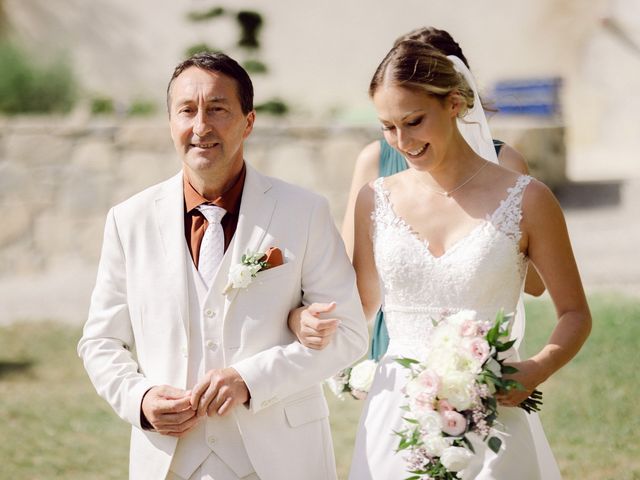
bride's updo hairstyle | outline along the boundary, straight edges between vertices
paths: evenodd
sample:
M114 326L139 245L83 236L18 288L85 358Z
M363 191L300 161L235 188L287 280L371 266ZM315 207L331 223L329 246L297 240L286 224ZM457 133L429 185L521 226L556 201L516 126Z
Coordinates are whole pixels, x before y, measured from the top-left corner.
M460 46L447 31L438 29L433 27L423 27L411 31L400 37L395 41L394 46L405 40L413 40L421 42L431 46L445 55L454 55L461 59L464 64L469 68L469 64Z
M457 114L459 118L463 117L468 109L474 108L474 93L462 75L457 72L452 63L445 55L424 42L413 40L401 40L392 49L381 62L373 76L369 88L369 94L372 99L378 89L384 85L392 85L416 91L420 91L444 101L450 95L458 96L462 107Z

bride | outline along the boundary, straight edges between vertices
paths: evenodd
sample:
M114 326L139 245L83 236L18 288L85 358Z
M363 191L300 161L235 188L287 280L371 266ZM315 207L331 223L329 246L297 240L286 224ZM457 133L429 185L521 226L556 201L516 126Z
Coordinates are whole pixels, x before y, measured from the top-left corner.
M522 361L514 351L509 362L519 370L512 376L526 388L498 395L502 445L497 455L478 441L472 463L463 471L463 479L539 479L560 478L537 416L529 416L517 405L576 354L590 333L591 320L561 209L551 192L542 183L499 166L491 156L494 151L470 72L457 57L446 57L422 43L410 40L397 44L383 60L374 74L369 90L387 142L405 157L410 168L391 177L378 179L361 190L356 203L354 264L361 298L366 317L371 319L382 304L390 338L389 349L380 362L360 421L350 475L351 480L380 479L400 479L409 476L403 453L395 453L399 438L392 432L402 430L404 397L401 390L407 380L406 370L394 361L397 356L420 357L428 343L432 321L444 311L475 309L481 318L492 319L499 310L514 311L521 292L529 261L535 264L553 300L559 321L545 346L532 357ZM291 315L290 326L303 343L328 340L331 329L316 321L313 305Z

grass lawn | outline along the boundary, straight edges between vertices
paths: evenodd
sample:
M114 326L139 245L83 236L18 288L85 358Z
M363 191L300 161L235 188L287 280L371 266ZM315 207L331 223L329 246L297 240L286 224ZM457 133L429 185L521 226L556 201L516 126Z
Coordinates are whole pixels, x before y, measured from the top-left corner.
M128 428L95 393L74 350L80 334L79 328L43 323L25 323L0 329L0 479L24 480L123 479L127 477ZM640 336L640 301L616 296L594 296L590 301L594 319L594 330L586 346L574 361L543 386L545 398L542 420L565 479L640 479L640 457L637 452L640 441L640 420L632 407L640 393L640 356L636 345ZM346 478L361 402L347 400L342 402L328 395L332 413L332 425L340 478ZM527 348L531 352L544 343L553 326L553 308L547 300L528 302Z

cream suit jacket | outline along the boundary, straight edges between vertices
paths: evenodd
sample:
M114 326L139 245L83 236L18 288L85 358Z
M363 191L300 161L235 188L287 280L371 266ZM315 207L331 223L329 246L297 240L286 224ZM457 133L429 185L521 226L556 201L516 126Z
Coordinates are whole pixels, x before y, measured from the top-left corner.
M276 179L263 176L248 165L236 232L213 282L215 308L223 315L222 345L225 365L234 367L245 380L251 395L249 405L236 407L233 412L253 466L261 480L311 479L324 480L335 478L335 465L328 421L328 408L321 389L321 381L357 360L365 353L368 341L367 329L355 284L355 276L324 198ZM154 385L166 384L186 389L189 342L188 297L186 275L188 253L184 232L182 172L167 181L149 188L111 209L107 216L103 246L89 316L77 350L97 391L132 428L130 455L130 479L162 480L168 471L178 439L141 429L140 411L143 394ZM296 341L286 325L289 311L300 304L337 301L333 316L342 320L333 340L325 350L309 350ZM243 253L261 251L277 246L284 254L284 265L260 272L246 289L234 289L223 295L231 265L240 263Z

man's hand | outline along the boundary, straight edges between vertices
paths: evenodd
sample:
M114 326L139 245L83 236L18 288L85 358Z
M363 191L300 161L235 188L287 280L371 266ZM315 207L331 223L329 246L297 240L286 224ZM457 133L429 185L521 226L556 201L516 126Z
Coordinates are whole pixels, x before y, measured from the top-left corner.
M142 411L146 418L152 426L158 433L171 436L180 437L186 433L194 426L198 419L190 405L191 392L179 389L166 385L162 385L153 387L146 393L142 401Z
M288 325L290 329L296 336L299 342L306 347L318 350L324 349L330 342L334 334L338 327L340 320L335 318L321 318L321 314L327 314L333 311L337 305L334 301L330 303L313 303L306 307L301 307L290 312L288 320Z
M243 404L249 400L250 396L246 385L243 379L235 369L229 367L221 369L213 369L207 372L204 377L192 390L190 402L192 410L197 411L198 416L217 414L223 416L232 410L235 406Z

